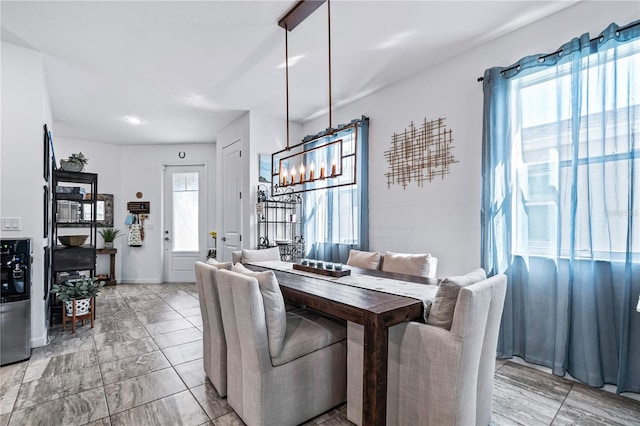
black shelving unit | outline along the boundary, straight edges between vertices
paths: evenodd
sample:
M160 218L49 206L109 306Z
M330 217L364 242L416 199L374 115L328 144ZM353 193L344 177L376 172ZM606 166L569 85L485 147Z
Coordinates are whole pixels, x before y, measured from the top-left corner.
M96 260L98 175L93 173L74 172L57 169L52 172L52 191L51 268L51 275L50 286L63 280L62 274L66 273L71 274L83 272L91 277L95 277ZM84 245L75 247L68 247L61 244L57 238L61 235L69 235L71 234L88 235L87 240ZM50 324L54 323L53 319L61 315L61 307L55 304L54 297L49 297L48 305L50 306ZM78 211L73 214L64 213L64 218L60 207L68 205L75 209L77 205ZM84 193L71 191L67 192L60 191L61 187L76 187L85 189ZM77 226L78 232L67 231L61 234L59 230ZM91 211L90 216L86 218L84 211Z
M257 245L259 250L277 246L280 251L281 261L292 261L304 257L305 251L305 244L301 226L302 208L302 198L297 194L290 194L286 193L267 197L264 191L259 191L259 199L257 207L257 234L258 238Z

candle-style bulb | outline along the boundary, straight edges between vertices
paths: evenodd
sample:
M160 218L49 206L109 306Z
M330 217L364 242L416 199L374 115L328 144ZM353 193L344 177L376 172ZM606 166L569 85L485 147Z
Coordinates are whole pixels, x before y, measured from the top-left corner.
M309 169L310 173L309 171L310 176L309 178L310 180L314 180L314 175L315 165L313 161L310 164Z
M304 164L301 164L299 169L300 173L300 183L304 182L305 178L305 168Z

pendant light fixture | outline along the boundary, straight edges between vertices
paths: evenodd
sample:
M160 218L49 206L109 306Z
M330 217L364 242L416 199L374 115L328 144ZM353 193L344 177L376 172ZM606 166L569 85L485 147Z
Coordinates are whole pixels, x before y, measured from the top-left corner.
M355 132L354 149L347 153L343 148L343 139L325 142L321 140L336 133L332 125L331 25L330 0L301 0L279 20L278 25L285 30L286 121L286 148L273 153L271 165L272 174L271 183L273 195L284 192L289 193L298 193L321 189L352 185L356 183L356 144L357 136ZM326 132L290 146L289 115L289 67L288 34L326 1L327 5L328 41L328 78L329 126ZM342 131L351 126L347 126L340 129ZM358 127L354 125L354 133Z

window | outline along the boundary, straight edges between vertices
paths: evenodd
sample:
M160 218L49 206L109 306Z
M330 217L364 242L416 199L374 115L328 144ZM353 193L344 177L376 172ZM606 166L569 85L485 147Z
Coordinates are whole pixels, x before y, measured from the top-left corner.
M173 251L199 251L198 238L199 210L198 206L199 198L199 184L198 179L199 175L196 171L189 173L174 173L172 177L173 215Z
M640 154L631 141L637 137L640 125L640 40L616 48L583 57L578 64L571 62L553 67L542 67L531 73L511 79L509 106L512 122L511 180L514 184L511 209L514 213L511 232L515 254L523 254L568 256L571 250L576 257L594 258L624 256L627 245L627 229L629 214L639 216L640 212L629 211L630 198L640 199L640 186L634 186L628 195L625 191L616 192L616 188L626 188L634 178L631 173L640 174ZM575 84L579 84L580 103L575 100ZM580 66L578 80L572 67ZM587 227L599 232L583 232Z
M305 193L304 203L305 213L304 217L305 237L308 241L321 243L359 245L359 212L360 208L358 183L354 185L334 188L326 190L316 190ZM342 139L344 155L352 154L355 148L354 130L351 128L331 137L331 140ZM354 157L348 157L343 165L343 177L338 178L338 185L343 180L349 182L354 172ZM313 235L313 239L307 238L309 234ZM330 140L323 140L323 144Z

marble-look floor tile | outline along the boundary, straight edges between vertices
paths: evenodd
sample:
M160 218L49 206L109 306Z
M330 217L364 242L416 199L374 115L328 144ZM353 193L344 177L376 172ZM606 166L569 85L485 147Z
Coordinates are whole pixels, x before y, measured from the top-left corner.
M214 426L246 426L242 419L233 411L229 413L215 419L213 421Z
M179 314L186 318L196 316L200 316L201 314L201 310L199 306L195 307L177 310Z
M169 361L173 366L204 357L203 356L203 345L201 341L196 341L163 349L162 350Z
M152 336L189 328L193 326L190 322L183 318L167 321L151 324L144 325L148 333Z
M156 300L148 301L131 303L129 304L130 308L137 312L152 312L171 311L175 310L161 299Z
M167 369L156 371L140 376L128 379L108 385L104 387L106 395L109 412L113 415L164 397L186 390L185 385L175 371L171 367Z
M171 311L149 312L145 311L137 314L139 321L143 324L153 324L168 321L180 319L183 317L177 312L171 309Z
M118 316L115 316L108 319L104 318L99 320L97 319L94 326L94 334L103 333L111 331L119 332L120 331L125 330L136 327L142 326L141 322L137 318L134 314L133 316L125 319Z
M159 348L151 337L144 338L122 343L117 343L104 346L98 351L98 359L101 364L118 360L120 359L138 355L158 350Z
M203 320L201 316L194 316L192 317L187 317L186 319L194 326L198 327L202 327L203 325Z
M154 336L153 338L157 345L162 349L182 344L199 340L202 340L203 336L201 331L194 327L191 328L177 331Z
M199 403L204 409L209 417L210 419L215 419L233 411L229 404L227 403L227 399L220 396L209 380L208 380L203 384L190 389L191 392Z
M11 418L11 413L6 413L8 414L0 414L0 426L6 426L9 424L10 416Z
M597 422L603 424L640 425L640 402L616 395L578 383L576 383L571 390L565 401L564 407L567 409L562 415L571 418L571 413L582 418L585 424L593 419Z
M0 394L0 415L11 413L14 407L18 394L21 384L15 385L8 385L3 388Z
M23 361L21 362L12 364L0 367L0 392L4 391L5 387L13 386L22 383L23 378L28 366L29 361Z
M45 359L52 356L81 351L90 351L94 349L93 335L88 327L87 329L78 329L75 335L68 331L64 334L52 335L53 338L48 346L39 347L32 349L30 361Z
M196 386L204 384L207 379L206 374L204 370L203 359L202 358L177 365L174 367L176 371L180 376L188 388L192 388Z
M157 295L151 292L138 292L136 293L131 293L123 295L124 300L128 303L133 303L149 301L155 301L159 299Z
M501 416L523 425L536 426L550 425L555 416L562 404L562 401L548 396L544 396L538 393L512 383L503 379L496 379L494 383L493 408L493 412Z
M111 426L110 418L108 417L105 417L103 418L89 423L85 426Z
M117 382L126 379L139 376L150 372L170 367L169 363L160 350L147 353L102 364L101 367L103 381L105 385Z
M27 382L38 379L63 374L72 371L87 368L95 365L98 363L95 349L90 351L81 351L53 356L46 359L31 361L24 376L23 382Z
M143 284L120 284L116 286L117 291L122 295L134 293L147 292L150 290Z
M111 421L112 425L116 426L121 425L125 426L132 425L164 425L168 426L179 425L199 425L209 420L207 416L190 392L185 391L131 409L112 416Z
M14 409L22 409L67 396L102 386L102 381L100 371L97 365L87 368L73 371L59 375L44 378L23 383L21 387L15 404Z
M176 310L184 309L188 308L199 307L199 303L198 299L194 297L189 295L180 296L163 299L166 303Z
M69 426L85 424L108 416L107 406L103 388L96 388L57 399L16 411L11 415L10 425L71 425Z
M503 382L538 394L544 397L554 399L560 401L564 400L574 383L573 381L563 378L545 373L533 368L512 362L508 361L496 372L496 377L501 378Z
M148 337L149 335L143 326L137 326L126 330L116 331L110 331L103 333L98 333L94 335L95 344L99 352L103 347L119 343L122 343Z

